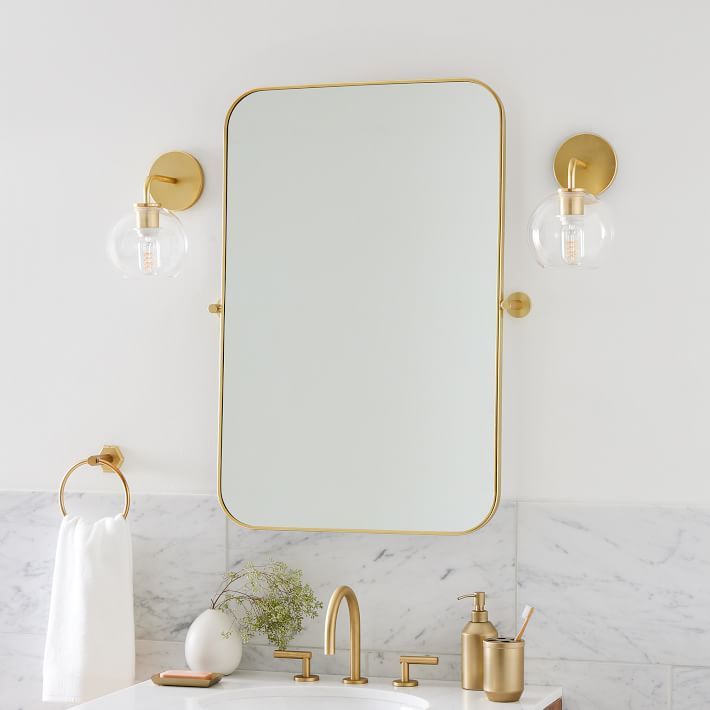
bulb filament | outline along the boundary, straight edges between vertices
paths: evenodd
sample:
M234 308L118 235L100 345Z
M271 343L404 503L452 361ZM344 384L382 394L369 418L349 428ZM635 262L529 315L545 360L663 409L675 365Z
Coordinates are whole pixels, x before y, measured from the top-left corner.
M156 240L150 235L144 233L140 235L139 246L139 267L141 272L145 275L157 275L160 264L159 253L159 246Z
M562 259L567 265L576 266L581 266L584 256L584 231L579 218L562 217L561 240Z

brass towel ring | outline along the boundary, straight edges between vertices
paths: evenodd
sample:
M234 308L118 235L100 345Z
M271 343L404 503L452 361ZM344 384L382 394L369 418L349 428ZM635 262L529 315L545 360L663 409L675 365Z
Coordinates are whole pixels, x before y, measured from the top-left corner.
M122 515L124 519L127 518L130 506L130 490L127 482L124 476L118 467L112 463L113 456L107 456L95 455L79 462L70 468L64 476L61 482L59 492L59 504L62 515L66 517L67 515L64 503L64 494L66 483L73 472L84 465L95 466L101 466L108 469L117 475L121 481L124 489L125 499L124 507Z

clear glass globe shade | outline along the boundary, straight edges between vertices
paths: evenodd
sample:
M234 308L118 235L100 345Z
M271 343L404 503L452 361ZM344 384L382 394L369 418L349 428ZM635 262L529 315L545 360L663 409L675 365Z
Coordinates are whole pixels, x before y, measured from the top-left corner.
M158 276L174 277L178 275L184 263L188 247L187 236L179 219L170 211L154 206L146 206L137 205L130 213L126 215L115 225L108 238L107 248L110 259L114 265L125 277Z
M530 241L538 263L544 267L561 267L596 268L603 263L613 238L613 225L608 211L603 203L590 193L578 192L573 197L583 203L583 214L563 214L562 201L565 191L558 191L544 200L534 212L531 218L529 228Z

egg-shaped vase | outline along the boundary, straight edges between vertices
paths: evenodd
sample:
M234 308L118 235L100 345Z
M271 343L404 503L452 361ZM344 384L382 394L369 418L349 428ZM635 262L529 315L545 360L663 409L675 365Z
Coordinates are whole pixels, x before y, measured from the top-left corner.
M207 609L195 619L188 630L185 642L185 656L188 667L193 671L202 672L214 672L228 675L234 672L239 665L242 655L242 642L239 630L231 614L214 609Z

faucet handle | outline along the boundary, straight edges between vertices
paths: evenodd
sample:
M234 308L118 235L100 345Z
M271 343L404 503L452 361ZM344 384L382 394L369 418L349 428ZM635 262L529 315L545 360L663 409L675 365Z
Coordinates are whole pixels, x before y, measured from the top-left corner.
M419 685L418 681L414 679L410 679L409 670L409 666L413 664L424 665L438 665L440 659L435 656L400 656L401 671L401 675L400 679L393 680L392 685L396 687L414 687Z
M300 651L276 650L272 653L274 658L289 659L298 659L302 661L302 673L299 675L294 675L293 679L298 682L314 682L319 680L319 676L311 673L311 667L312 651Z

